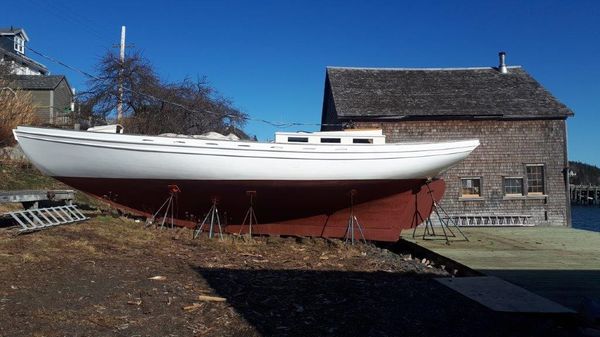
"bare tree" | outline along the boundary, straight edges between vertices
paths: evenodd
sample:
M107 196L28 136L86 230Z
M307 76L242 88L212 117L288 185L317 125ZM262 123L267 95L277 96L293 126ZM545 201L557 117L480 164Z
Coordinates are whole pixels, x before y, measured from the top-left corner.
M130 53L122 64L117 54L108 51L98 64L98 75L88 83L89 89L81 94L81 105L82 115L98 121L107 121L114 116L118 102L118 87L121 82L123 86L123 122L128 132L145 134L176 133L201 133L209 131L223 132L231 128L238 129L244 125L247 116L234 107L231 101L221 96L202 77L196 80L186 79L180 82L168 83L162 80L149 62L138 52Z

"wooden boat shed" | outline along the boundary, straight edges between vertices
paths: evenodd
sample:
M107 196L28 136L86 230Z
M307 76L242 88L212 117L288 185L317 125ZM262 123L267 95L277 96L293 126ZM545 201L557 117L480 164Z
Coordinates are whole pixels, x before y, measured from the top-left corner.
M409 69L403 68L362 68L328 67L326 72L322 118L322 130L338 130L349 127L362 128L382 128L388 142L435 141L478 138L482 144L466 160L442 174L448 186L442 204L443 208L462 225L517 225L570 226L570 220L566 120L574 113L558 100L520 66L505 66L505 53L500 53L498 67Z

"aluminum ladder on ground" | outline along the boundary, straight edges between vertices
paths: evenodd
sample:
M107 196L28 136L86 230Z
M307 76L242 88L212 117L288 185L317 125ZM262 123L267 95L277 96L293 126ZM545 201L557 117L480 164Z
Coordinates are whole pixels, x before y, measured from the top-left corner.
M89 219L89 218L82 214L76 205L70 205L42 208L37 208L8 212L6 214L11 216L22 228L18 232L34 231L52 227L58 225L77 222Z
M462 227L474 227L497 226L532 226L535 224L531 222L531 215L516 214L494 215L465 215L453 216L455 222Z

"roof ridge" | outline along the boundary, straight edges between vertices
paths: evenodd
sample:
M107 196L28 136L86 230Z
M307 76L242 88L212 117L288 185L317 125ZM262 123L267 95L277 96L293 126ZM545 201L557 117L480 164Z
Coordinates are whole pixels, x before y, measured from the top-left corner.
M62 77L66 77L66 75L62 74L54 74L46 75L28 74L11 74L6 76L17 77L21 76L22 77L26 77L30 76L33 78L47 78Z
M59 86L62 81L65 81L70 89L66 76L58 74L56 75L21 75L13 74L6 77L7 80L14 86L28 90L55 89Z
M382 68L374 67L350 67L330 66L326 66L326 69L332 69L355 70L378 70L401 71L443 71L466 70L496 70L498 67L460 67L438 68L411 68L389 67L380 67ZM522 66L518 65L508 66L506 67L510 69L515 69L522 68Z

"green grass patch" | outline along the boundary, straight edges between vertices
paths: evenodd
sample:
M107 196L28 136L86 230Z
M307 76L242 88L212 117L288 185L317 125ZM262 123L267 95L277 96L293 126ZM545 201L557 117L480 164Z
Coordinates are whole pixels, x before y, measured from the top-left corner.
M50 177L44 175L30 164L23 162L0 162L0 190L10 190L33 189L63 189L67 188L65 185Z
M72 188L51 177L47 176L42 173L28 162L18 161L0 161L0 190L25 190L48 189L72 189ZM108 209L107 205L98 199L76 190L74 203L88 205L94 208L104 209Z

